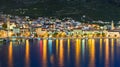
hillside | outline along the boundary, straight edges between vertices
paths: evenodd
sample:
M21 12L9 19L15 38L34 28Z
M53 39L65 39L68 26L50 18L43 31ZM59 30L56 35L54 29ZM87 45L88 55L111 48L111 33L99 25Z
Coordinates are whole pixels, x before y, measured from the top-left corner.
M93 1L88 0L84 1L85 0L79 1L80 0L72 1L65 1L61 0L59 1L55 0L53 1L48 0L44 1L38 1L31 3L26 3L28 4L20 2L21 3L17 4L19 2L13 1L14 2L9 1L7 5L4 6L6 7L1 10L2 11L5 13L17 15L22 15L37 16L35 17L40 16L50 16L63 17L67 16L72 17L76 19L79 19L80 21L81 16L86 15L88 21L89 20L104 20L108 21L115 20L120 20L120 11L119 2L116 3L115 1L113 2L112 0L106 1L93 0Z

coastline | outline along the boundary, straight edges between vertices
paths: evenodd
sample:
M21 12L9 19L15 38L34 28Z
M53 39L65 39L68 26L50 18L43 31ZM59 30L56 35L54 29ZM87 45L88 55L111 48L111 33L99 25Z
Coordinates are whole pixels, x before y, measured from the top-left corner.
M35 38L27 37L7 37L5 38L0 38L0 40L3 39L120 39L120 37L33 37Z

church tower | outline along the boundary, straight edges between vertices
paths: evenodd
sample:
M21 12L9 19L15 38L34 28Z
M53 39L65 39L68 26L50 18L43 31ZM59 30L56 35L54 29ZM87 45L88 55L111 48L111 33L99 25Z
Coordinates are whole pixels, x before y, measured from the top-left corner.
M111 30L115 29L114 28L114 22L112 20L111 25Z

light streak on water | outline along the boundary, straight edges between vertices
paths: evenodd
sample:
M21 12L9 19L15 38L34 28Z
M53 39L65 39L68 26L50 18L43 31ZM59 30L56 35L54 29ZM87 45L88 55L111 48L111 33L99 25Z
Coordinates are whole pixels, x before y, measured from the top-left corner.
M89 53L90 56L89 67L95 67L95 40L94 39L90 39L89 50L90 55Z
M53 40L44 39L31 41L29 40L25 40L24 44L21 44L17 45L17 43L10 42L9 44L3 45L0 46L1 50L0 51L0 66L3 67L15 67L18 65L22 67L34 67L32 66L41 67L115 67L120 66L119 62L120 62L120 52L119 44L120 40L118 39L105 39L103 38L99 39L95 39L90 38L86 39L56 39L55 41Z
M114 64L114 39L111 39L111 60L112 60L111 64ZM112 65L112 67L113 67L113 66Z
M48 40L49 51L50 57L52 53L52 40Z
M13 46L11 41L8 48L8 67L13 67Z
M58 57L58 44L59 46L58 42L59 43L58 41L60 40L56 39L56 54Z
M106 42L105 47L105 67L109 67L109 39L105 39L105 44Z
M85 49L85 39L82 39L82 56L83 58L81 59L84 59Z
M68 55L68 59L70 56L70 39L68 39L67 42L67 47L68 51L67 49L68 53L67 51Z
M48 40L48 44L49 50L50 61L53 65L54 62L53 57L54 55L52 53L52 40Z
M76 39L75 52L75 56L76 54L75 58L76 62L76 66L80 66L80 59L81 55L80 57L80 51L81 47L80 40L78 39Z
M60 41L59 54L59 63L61 67L64 66L64 53L63 42L64 44L63 39L60 40Z
M39 43L40 47L39 45L40 51L40 59L43 58L43 41L41 39Z
M43 67L47 67L47 40L45 38L43 41Z
M30 46L28 45L30 45L28 40L26 40L26 44L25 53L25 64L26 62L25 67L30 67Z

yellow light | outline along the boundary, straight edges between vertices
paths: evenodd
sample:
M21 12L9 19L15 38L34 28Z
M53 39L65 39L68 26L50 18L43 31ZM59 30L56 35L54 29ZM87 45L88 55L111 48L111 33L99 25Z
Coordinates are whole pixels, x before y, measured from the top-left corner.
M63 44L63 40L60 40L60 44L59 57L59 62L62 67L64 64L63 65L64 61L64 53Z
M90 46L92 43L92 39L88 39L88 45Z
M69 59L70 51L70 39L68 39L68 49L67 47L68 51L68 57Z
M58 39L56 39L56 53L58 57Z
M80 66L80 49L81 45L80 44L80 40L78 39L76 39L76 43L75 48L76 50L75 51L76 57L75 55L76 65L79 66Z
M47 40L45 38L43 41L43 67L47 67Z
M80 38L80 45L82 40L82 59L84 59L85 51L85 39L83 39L81 40Z
M13 49L12 42L10 42L10 44L8 48L8 63L9 67L13 67Z
M11 32L9 32L8 36L11 37L13 33Z
M89 46L89 51L90 55L89 53L90 57L90 60L89 67L95 67L95 40L93 39L89 39L91 40L91 44L89 45L90 47Z
M100 58L101 60L102 52L102 39L100 39Z
M111 51L111 58L113 65L114 63L114 39L111 39L111 48L112 46Z
M105 44L106 42L105 47L105 67L109 67L109 39L106 39Z
M30 64L30 49L29 42L30 41L26 40L26 44L25 55L25 60L26 64L25 67L31 67L29 66Z

